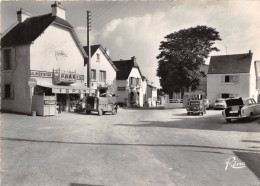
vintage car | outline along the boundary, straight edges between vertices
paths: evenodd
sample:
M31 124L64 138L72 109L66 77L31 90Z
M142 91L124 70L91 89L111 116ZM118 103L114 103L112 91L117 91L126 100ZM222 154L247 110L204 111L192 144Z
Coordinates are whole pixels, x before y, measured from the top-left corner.
M206 114L206 108L205 101L203 100L190 100L187 105L187 115L194 114L194 113L204 115L202 114Z
M241 97L239 98L231 98L226 100L227 107L226 109L222 111L222 114L228 124L233 119L239 119L246 118L250 120L252 120L253 117L257 115L260 115L260 104L257 104L255 100L252 98L248 98L242 99Z
M98 97L89 96L86 100L86 104L85 111L86 109L86 114L90 114L92 110L93 111L97 111L100 116L106 113L107 112L111 112L113 116L114 115L117 114L117 107L115 103L115 97Z
M225 109L227 106L225 100L226 99L217 99L214 106L214 109Z

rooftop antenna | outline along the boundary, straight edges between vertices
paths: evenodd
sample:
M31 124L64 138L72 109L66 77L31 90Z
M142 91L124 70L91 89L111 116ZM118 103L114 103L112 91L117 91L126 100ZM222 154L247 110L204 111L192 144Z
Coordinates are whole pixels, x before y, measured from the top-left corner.
M227 53L227 51L228 47L226 46L224 46L226 50L226 55Z

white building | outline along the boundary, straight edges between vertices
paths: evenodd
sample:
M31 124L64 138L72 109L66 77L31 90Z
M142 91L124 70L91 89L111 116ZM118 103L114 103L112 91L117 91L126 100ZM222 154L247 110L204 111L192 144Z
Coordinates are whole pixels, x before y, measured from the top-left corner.
M241 97L250 97L256 100L257 96L256 83L256 78L255 67L253 59L253 55L250 50L249 53L243 54L228 55L216 56L212 56L210 60L209 68L207 76L207 96L211 103L212 107L217 98Z
M98 97L101 93L101 95L105 93L112 96L112 95L116 95L117 91L116 84L116 75L117 69L110 57L109 54L109 50L105 49L100 45L92 45L91 48L91 87L92 89L96 89L96 94ZM85 70L84 68L85 76L87 76L87 66L85 63ZM86 45L84 48L87 54L88 54L88 50ZM86 80L85 83L87 83Z
M143 94L142 84L143 84L141 71L136 61L136 57L132 57L130 60L126 60L114 61L113 62L118 70L117 73L116 77L117 83L117 95L116 93L117 99L117 103L123 103L127 105L127 106L131 106L135 107L135 106L139 107L143 107Z
M43 107L47 109L47 105L55 105L57 101L61 104L63 110L69 110L71 100L77 99L81 96L89 91L84 85L84 60L87 56L77 37L73 28L66 20L65 15L65 10L57 3L51 5L52 9L51 13L44 15L32 17L27 13L22 10L17 12L17 16L19 23L9 30L2 38L1 43L3 60L2 67L2 109L4 110L28 114L32 112L32 106L37 104L33 102L33 96L42 96L45 100L44 96L49 96L54 100L41 103Z

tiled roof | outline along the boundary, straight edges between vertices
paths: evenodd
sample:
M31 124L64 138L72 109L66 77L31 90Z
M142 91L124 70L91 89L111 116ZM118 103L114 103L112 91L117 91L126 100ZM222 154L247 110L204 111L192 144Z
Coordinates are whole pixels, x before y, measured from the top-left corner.
M117 75L116 79L119 80L124 80L128 79L128 78L133 67L134 67L138 68L139 72L142 78L142 74L140 70L139 66L135 60L135 59L132 58L131 60L125 60L113 61L113 62L117 68L118 69L117 74Z
M248 53L244 54L227 55L217 56L213 56L211 57L208 71L208 74L228 74L245 73L249 73L250 71L251 64L252 58L252 53Z
M55 23L67 28L71 31L72 34L75 39L77 44L81 51L84 57L88 57L87 56L81 45L79 40L72 26L66 20L59 18L61 17L54 16L53 17L51 13L50 14L46 14L44 15L27 18L26 20L20 23L19 23L14 27L6 34L5 34L1 40L1 46L3 47L7 47L21 45L29 44L39 37L50 24Z
M91 57L93 56L98 49L99 48L110 63L112 66L116 71L118 70L116 66L114 64L112 60L108 54L107 54L105 50L102 46L103 45L91 45ZM85 46L83 47L88 56L89 56L88 51L88 46ZM84 63L87 64L87 62Z
M91 58L97 50L101 45L91 45ZM85 46L83 47L88 56L89 56L88 51L88 46Z

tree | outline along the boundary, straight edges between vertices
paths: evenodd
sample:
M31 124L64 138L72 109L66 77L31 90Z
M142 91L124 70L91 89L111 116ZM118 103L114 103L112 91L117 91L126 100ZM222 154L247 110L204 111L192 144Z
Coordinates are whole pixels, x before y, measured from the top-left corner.
M161 53L157 56L158 62L157 76L160 78L160 84L164 92L165 92L172 96L173 92L181 92L182 96L186 90L190 88L193 92L199 84L201 77L206 76L201 73L199 69L202 64L204 64L209 55L213 51L219 51L219 49L213 46L217 40L221 40L219 33L213 28L205 26L198 26L186 29L183 29L165 36L166 41L161 41L159 49Z

